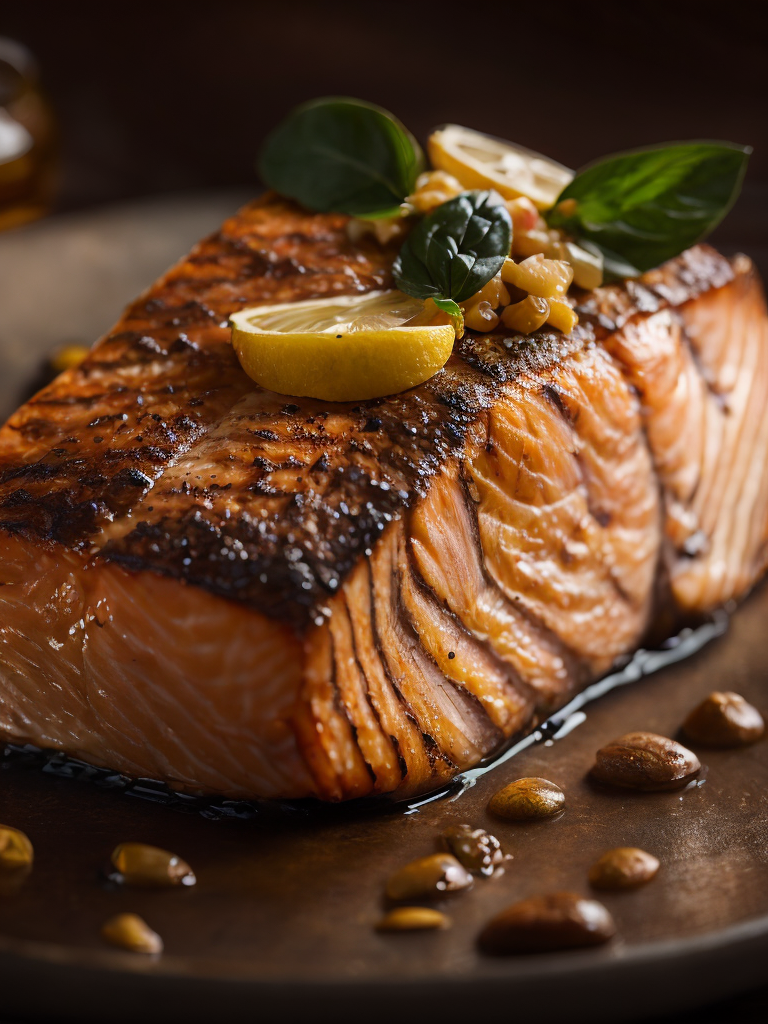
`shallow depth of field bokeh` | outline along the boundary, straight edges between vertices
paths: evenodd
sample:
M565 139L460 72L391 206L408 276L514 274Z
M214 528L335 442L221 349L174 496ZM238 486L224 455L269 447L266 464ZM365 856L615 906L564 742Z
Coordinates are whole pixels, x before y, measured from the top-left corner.
M740 3L726 15L723 4L712 0L619 4L603 0L553 1L536 5L443 5L395 2L265 3L258 0L177 3L137 0L106 7L96 2L4 4L0 33L22 41L37 55L61 131L63 161L58 209L72 209L124 198L205 187L259 186L252 163L263 135L296 103L321 94L348 94L377 102L398 114L422 141L434 125L452 120L514 140L577 168L593 158L624 148L684 138L724 138L755 147L743 198L715 241L748 249L763 266L768 222L768 65L762 3Z

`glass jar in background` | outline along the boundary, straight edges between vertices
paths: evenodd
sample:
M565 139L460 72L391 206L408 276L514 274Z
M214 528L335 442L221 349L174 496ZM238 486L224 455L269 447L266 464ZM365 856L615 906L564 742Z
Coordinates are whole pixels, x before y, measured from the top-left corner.
M0 230L14 227L44 215L49 211L55 189L56 175L56 155L54 122L49 108L39 89L37 64L27 49L18 43L0 36Z

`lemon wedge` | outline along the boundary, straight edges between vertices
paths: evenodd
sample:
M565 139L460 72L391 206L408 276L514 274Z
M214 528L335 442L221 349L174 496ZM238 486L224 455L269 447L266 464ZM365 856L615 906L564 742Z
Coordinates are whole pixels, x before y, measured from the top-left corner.
M232 345L245 372L263 387L282 394L334 401L358 401L397 393L423 383L441 369L451 354L456 332L447 317L426 308L424 302L394 290L351 296L343 296L278 305L251 307L231 316Z
M428 141L428 151L433 166L454 176L467 189L494 189L506 199L514 199L522 196L531 199L539 209L548 209L554 205L560 193L573 178L573 173L567 168L536 153L473 130L456 125L446 125L432 133Z

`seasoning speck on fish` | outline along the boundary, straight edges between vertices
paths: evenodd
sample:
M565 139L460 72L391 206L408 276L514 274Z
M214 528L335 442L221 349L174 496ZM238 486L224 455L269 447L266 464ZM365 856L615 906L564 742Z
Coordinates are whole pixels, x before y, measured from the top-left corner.
M389 899L395 901L436 898L452 892L469 889L473 883L473 877L455 857L447 853L437 853L413 861L397 871L389 880L386 887L386 894Z
M11 870L32 866L34 858L34 852L32 844L24 832L8 826L0 825L0 869Z
M759 711L739 694L732 692L716 692L712 693L688 715L682 727L685 735L694 742L706 746L728 748L748 745L760 739L765 731L765 723Z
M196 876L188 864L174 853L147 844L130 842L118 845L112 853L111 863L115 870L111 878L124 884L151 888L172 887L181 885L190 886L196 884Z
M493 918L480 933L477 943L483 952L495 955L538 953L599 945L611 939L616 931L612 916L601 903L569 892L559 892L526 899L512 905Z
M496 792L489 802L488 810L497 817L517 821L549 818L561 811L565 805L565 794L557 785L545 779L533 777L518 779Z
M122 913L111 918L102 926L101 934L104 939L111 944L130 951L147 954L160 954L163 950L163 942L160 936L150 928L142 918L132 913Z
M459 824L448 828L443 831L441 838L448 851L455 856L468 871L488 877L499 871L505 858L499 839L481 828L474 828L468 824Z
M388 912L377 924L377 930L397 932L447 929L451 924L450 918L435 909L420 907L398 907Z
M594 888L606 890L618 890L635 888L648 882L654 878L660 866L659 860L654 856L639 848L619 847L607 851L593 864L589 872L589 881Z
M694 753L675 741L653 733L637 732L627 734L613 741L597 751L595 764L590 773L595 780L613 786L644 791L662 791L682 788L701 771L701 763Z

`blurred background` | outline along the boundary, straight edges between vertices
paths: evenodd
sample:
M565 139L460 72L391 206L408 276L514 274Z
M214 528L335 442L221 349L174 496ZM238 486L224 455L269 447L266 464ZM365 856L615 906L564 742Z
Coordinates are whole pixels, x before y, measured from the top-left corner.
M389 2L266 3L255 0L104 3L8 3L0 10L0 34L23 43L39 62L41 83L54 115L61 159L55 210L73 210L130 198L206 188L258 188L253 159L265 134L295 104L319 94L348 94L377 102L396 113L422 141L434 125L451 120L511 139L574 167L612 151L649 143L700 137L729 139L755 147L744 197L721 237L750 250L765 247L768 222L768 42L764 2L727 4L713 0L648 0L638 3L548 0L537 4L453 5Z

